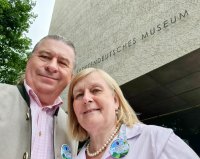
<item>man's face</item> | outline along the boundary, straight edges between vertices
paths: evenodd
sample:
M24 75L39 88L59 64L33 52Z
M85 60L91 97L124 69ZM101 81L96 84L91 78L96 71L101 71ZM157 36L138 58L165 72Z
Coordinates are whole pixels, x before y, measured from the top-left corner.
M40 43L30 58L27 64L25 76L26 81L28 85L32 88L35 93L39 96L42 94L50 94L51 96L52 97L57 98L70 81L73 73L73 68L74 64L75 56L74 50L69 46L67 46L64 42L51 39L46 39Z

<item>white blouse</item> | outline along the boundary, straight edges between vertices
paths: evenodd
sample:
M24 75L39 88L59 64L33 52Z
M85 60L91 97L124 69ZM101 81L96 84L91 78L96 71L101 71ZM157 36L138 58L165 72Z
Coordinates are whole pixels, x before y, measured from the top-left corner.
M159 126L147 125L139 123L135 124L132 128L126 127L126 135L129 146L129 151L127 155L122 158L123 159L200 159L196 153L181 139L176 135L173 133L172 129L164 128ZM86 149L85 145L81 150L78 155L75 159L86 159L86 154L85 156ZM109 145L106 150L102 157L102 159L112 159L112 157L109 152L110 146L111 145Z

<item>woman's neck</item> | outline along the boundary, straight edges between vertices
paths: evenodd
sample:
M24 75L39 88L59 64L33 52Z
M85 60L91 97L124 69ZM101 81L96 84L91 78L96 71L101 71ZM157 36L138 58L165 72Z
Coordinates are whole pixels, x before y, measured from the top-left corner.
M111 142L118 132L120 126L117 126L115 125L107 129L102 130L97 133L93 134L90 134L90 140L88 144L86 150L88 158L89 157L94 158L98 157L104 153L108 146Z

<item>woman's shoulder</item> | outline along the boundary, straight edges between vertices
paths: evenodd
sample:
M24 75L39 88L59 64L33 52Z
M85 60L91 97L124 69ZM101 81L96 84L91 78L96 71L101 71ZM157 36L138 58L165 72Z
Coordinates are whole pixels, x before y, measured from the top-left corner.
M133 134L133 131L135 135L147 136L152 137L156 137L160 138L164 137L168 138L173 132L173 130L172 129L159 126L153 125L148 125L141 123L136 123L138 124L134 124L132 127L128 127L127 129L129 134Z
M143 127L144 130L149 131L161 132L165 131L163 132L170 132L174 131L170 128L168 128L161 126L153 125L141 124L140 123L141 127Z
M174 134L172 129L167 128L159 126L153 125L148 125L140 123L139 123L132 127L132 133L134 130L134 126L136 130L137 128L138 135L137 133L137 138L138 144L142 143L147 145L148 146L152 146L158 150L162 150L171 137L172 136L174 136L171 134ZM132 136L132 140L133 138L135 136ZM129 139L131 139L130 137Z

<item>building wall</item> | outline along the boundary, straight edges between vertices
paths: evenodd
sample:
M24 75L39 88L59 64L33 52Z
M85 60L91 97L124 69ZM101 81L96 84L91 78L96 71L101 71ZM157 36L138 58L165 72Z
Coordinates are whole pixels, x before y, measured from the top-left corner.
M81 0L77 1L71 0L56 0L55 3L49 34L59 34L74 42L77 52L77 72L88 67L95 67L104 69L115 78L120 85L126 83L174 60L199 48L200 44L200 0L172 0L168 1L156 0L108 0Z

